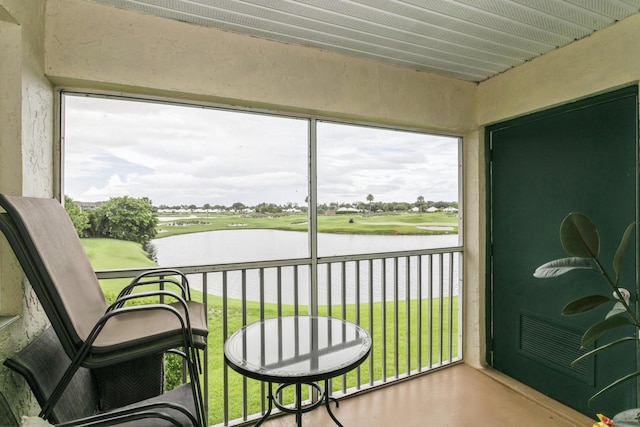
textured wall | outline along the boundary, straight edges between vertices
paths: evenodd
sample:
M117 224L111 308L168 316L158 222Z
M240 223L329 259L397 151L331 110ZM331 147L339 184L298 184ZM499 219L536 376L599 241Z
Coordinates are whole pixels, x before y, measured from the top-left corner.
M44 12L45 0L0 0L0 105L0 192L29 195L49 196L53 195L53 121L54 113L53 90L43 71ZM0 315L21 315L19 320L0 330L0 362L12 355L35 337L46 325L46 318L30 286L23 282L23 273L3 237L0 241ZM0 388L16 414L37 414L38 407L24 380L0 365Z
M636 84L640 77L640 15L636 14L616 24L563 48L542 56L482 83L478 86L478 124L486 125L565 103L630 84Z

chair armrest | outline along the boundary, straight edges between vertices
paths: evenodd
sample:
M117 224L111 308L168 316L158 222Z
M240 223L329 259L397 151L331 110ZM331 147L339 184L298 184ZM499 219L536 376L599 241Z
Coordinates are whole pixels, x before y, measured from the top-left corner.
M135 287L139 286L155 284L161 285L170 284L174 285L181 289L182 297L188 300L191 300L190 288L186 275L177 269L159 269L143 273L134 278L120 293L117 299L118 299L122 296L131 294L131 293ZM179 276L181 280L179 281L172 277L164 277L166 276Z
M190 411L185 406L170 402L154 402L128 408L118 409L108 412L56 425L58 427L79 427L110 426L132 421L149 418L158 418L166 420L176 426L184 426L184 424L172 416L159 410L171 409L178 412L187 417L194 427L198 425L196 419Z
M152 291L148 291L122 295L117 298L111 305L106 308L105 314L112 310L122 308L127 301L131 301L136 299L140 299L144 298L157 296L160 297L169 297L174 299L178 302L184 307L186 313L187 307L186 299L174 292L166 290L156 290ZM162 301L160 304L164 304Z

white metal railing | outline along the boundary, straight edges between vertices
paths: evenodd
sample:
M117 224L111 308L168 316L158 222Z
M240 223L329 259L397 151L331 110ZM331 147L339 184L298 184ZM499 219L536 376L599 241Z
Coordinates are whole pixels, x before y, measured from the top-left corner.
M317 278L312 278L312 263L310 258L243 263L173 267L188 275L192 287L202 291L202 300L207 306L210 334L208 348L205 355L204 390L209 406L209 423L217 425L238 425L257 418L266 411L266 384L244 378L225 366L222 352L224 340L237 329L256 320L289 314L317 313L344 318L364 327L373 336L373 348L368 360L353 372L332 380L331 395L338 397L396 381L462 360L462 265L463 247L437 249L327 257L317 259ZM100 280L130 278L148 269L122 269L96 272ZM284 402L291 402L292 396L284 395ZM307 393L304 397L312 399L314 393Z

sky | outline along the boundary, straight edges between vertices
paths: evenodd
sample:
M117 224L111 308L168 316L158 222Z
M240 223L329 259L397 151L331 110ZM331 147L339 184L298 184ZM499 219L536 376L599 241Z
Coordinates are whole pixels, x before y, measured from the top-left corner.
M63 135L64 157L64 193L77 201L93 202L121 196L148 197L155 206L202 205L207 204L229 206L237 202L250 206L265 203L304 205L308 186L308 120L302 119L200 107L64 94ZM352 203L366 200L369 193L380 202L415 202L419 196L431 201L458 201L458 138L327 122L317 122L318 203Z

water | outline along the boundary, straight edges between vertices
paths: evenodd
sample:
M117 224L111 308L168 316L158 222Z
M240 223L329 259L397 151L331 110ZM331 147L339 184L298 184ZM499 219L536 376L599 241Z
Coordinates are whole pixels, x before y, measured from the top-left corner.
M226 230L180 235L154 240L159 266L186 266L303 258L308 257L308 233L273 230ZM333 304L341 303L344 295L346 303L354 303L358 295L361 302L369 302L369 283L372 276L373 290L372 297L374 302L381 302L383 294L388 302L396 298L402 300L406 299L407 275L410 298L417 298L417 275L416 258L412 258L410 265L406 266L406 259L398 259L397 272L394 260L387 260L384 272L381 259L374 261L370 270L368 262L360 262L358 270L355 261L345 264L344 273L341 264L333 264L330 274L326 265L320 265L318 273L318 297L322 305L329 301L329 293ZM319 234L318 239L319 256L330 256L458 246L458 235L418 236L396 236ZM259 270L247 270L246 275L246 295L248 300L259 301L262 297L267 302L276 303L279 299L285 304L294 304L294 267L281 268L280 290L278 284L277 269L271 268L265 269L261 285ZM423 297L449 295L448 284L451 258L447 255L441 260L437 255L426 260L432 267L430 281L428 264L422 267ZM307 304L309 299L309 268L301 265L298 269L298 303ZM227 277L227 291L230 298L242 299L242 276L240 272L228 272ZM208 294L222 295L222 273L211 273L208 278ZM453 256L453 294L457 294L459 278L458 256ZM191 279L191 285L198 289L202 288L201 276L195 276ZM442 275L445 287L440 290L439 279ZM398 290L394 289L393 283L398 283ZM331 288L327 285L331 277ZM345 282L344 291L340 285ZM359 271L359 280L355 279Z

